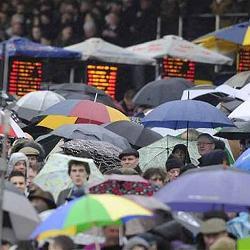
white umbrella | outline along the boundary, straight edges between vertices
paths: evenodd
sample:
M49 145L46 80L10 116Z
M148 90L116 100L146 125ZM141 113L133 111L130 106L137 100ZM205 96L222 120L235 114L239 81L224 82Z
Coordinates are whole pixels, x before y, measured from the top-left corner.
M147 57L144 55L137 54L133 52L131 52L126 49L112 44L107 42L100 38L90 38L83 42L66 47L65 48L65 49L82 53L82 60L94 59L105 62L118 63L127 64L140 65L144 65L149 64L151 65L155 63L155 61L153 58Z
M228 57L222 55L195 44L184 39L180 37L172 35L162 37L164 38L159 39L140 44L126 48L130 51L140 54L149 56L153 58L161 58L168 55L169 56L182 59L186 59L195 62L207 63L212 64L227 64L232 65L232 59Z
M62 96L58 94L51 91L47 91L45 90L43 91L39 91L31 92L25 95L18 100L15 105L12 109L13 110L17 113L19 118L29 121L34 117L38 115L50 107L59 102L64 100L66 99Z
M238 106L228 117L231 119L237 119L246 121L250 121L250 111L249 113L250 107L250 101L245 101L245 102Z

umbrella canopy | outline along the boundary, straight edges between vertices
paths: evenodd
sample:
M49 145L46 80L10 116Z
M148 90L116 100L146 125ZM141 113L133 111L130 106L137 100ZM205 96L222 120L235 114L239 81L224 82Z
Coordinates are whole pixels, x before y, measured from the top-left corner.
M80 161L86 163L90 166L90 176L89 181L97 180L98 179L102 179L102 175L94 163L92 159L88 159L80 157L75 157L58 153L53 153L55 154L51 154L42 169L35 178L34 183L44 190L50 192L53 196L56 201L60 192L65 189L71 186L72 182L68 174L68 162L71 160L75 160Z
M89 229L95 226L105 226L115 224L121 224L131 219L142 216L147 217L153 216L151 212L130 200L126 198L109 194L102 194L100 195L86 195L83 197L70 202L67 204L55 210L45 221L40 224L32 234L30 238L41 240L63 234L71 236Z
M17 138L25 138L26 136L25 134L18 124L11 118L13 117L8 117L7 125L6 122L4 120L3 116L5 115L4 112L5 111L0 110L0 137L4 135L6 129L6 125L7 127L8 137Z
M80 53L76 52L74 52L60 48L50 46L46 46L38 43L33 42L26 38L19 37L15 37L0 43L0 56L2 56L2 50L4 42L6 45L6 49L8 53L9 56L24 56L28 57L45 58L55 58L76 59L80 59Z
M159 187L153 185L146 180L140 176L136 175L119 175L113 174L111 175L105 176L104 180L97 183L92 184L89 188L89 192L93 194L100 194L107 193L119 195L137 195L152 196L155 192L159 190Z
M234 88L241 88L250 82L250 71L244 71L246 72L241 72L236 74L230 78L225 82L223 83L230 86Z
M144 126L133 122L125 121L117 121L115 122L106 124L104 127L109 130L127 139L130 144L138 148L141 148L161 139L162 137L161 135L154 131L144 127Z
M237 44L241 45L246 46L250 45L250 31L249 22L245 22L241 23L227 27L218 31L214 32L214 36L219 39L224 40Z
M51 91L34 91L36 92L31 92L20 98L12 109L13 110L17 113L19 118L26 121L30 121L31 119L55 104L65 100L65 98L60 95L55 93Z
M3 209L5 213L4 218L3 227L10 227L12 230L17 241L18 240L27 240L32 232L39 223L39 218L34 208L26 197L10 183L6 182L3 197Z
M161 58L167 55L178 58L185 59L196 62L215 64L227 64L232 65L232 59L207 49L203 47L199 46L180 37L171 35L167 35L160 39L128 47L127 50L142 54L147 55L154 58Z
M137 93L133 99L134 103L137 105L146 105L150 106L155 107L165 102L170 101L177 100L181 99L182 94L184 90L191 88L193 85L191 82L181 78L169 78L171 79L166 79L153 81L147 84L140 89Z
M67 142L62 146L63 150L66 154L70 154L75 156L79 156L82 152L88 152L98 168L103 174L107 171L120 166L120 161L119 157L118 157L122 150L119 148L107 142L101 141L85 140L81 140L77 139L79 140L72 140Z
M193 100L178 100L165 103L157 107L142 119L142 123L146 126L153 127L165 127L174 129L189 128L208 128L225 127L229 127L234 126L233 122L228 119L225 114L213 106L205 102Z
M223 128L218 132L214 135L216 136L224 138L231 140L237 140L250 138L250 122L237 122L239 123L235 123L236 127L224 128Z
M188 171L186 174L181 176L176 180L164 186L161 190L156 193L155 198L170 206L171 210L182 211L202 212L214 210L237 211L248 211L250 206L250 200L247 194L250 179L250 175L248 172L242 171L232 168L224 168L223 166L215 167L210 166Z
M129 120L129 118L119 111L115 109L100 103L87 100L65 100L51 107L42 113L41 112L41 116L49 115L46 117L37 124L38 126L42 126L54 129L62 125L67 124L82 123L101 124L121 120Z
M228 117L231 119L236 119L246 121L250 121L250 116L249 112L250 108L250 100L248 101L246 101L239 105Z
M116 108L116 106L114 103L113 99L107 94L105 92L94 87L83 83L65 83L63 84L56 84L51 86L50 84L49 88L50 90L61 95L66 99L73 99L90 100L94 101L96 98L96 102L99 102L114 108Z
M242 153L239 158L235 161L234 166L239 169L244 170L248 170L249 172L250 168L250 149L248 149Z
M112 44L107 42L100 38L90 38L83 42L66 47L64 48L71 51L81 52L82 56L82 60L96 60L105 62L116 63L126 64L139 65L144 65L149 64L151 65L155 63L155 60L151 58L147 54L141 55L127 50L121 47Z
M130 146L127 140L123 137L122 137L115 133L101 126L93 124L74 124L72 125L64 125L58 128L51 132L51 134L59 136L64 138L71 139L93 140L104 141L108 142L122 149L126 149L131 147Z

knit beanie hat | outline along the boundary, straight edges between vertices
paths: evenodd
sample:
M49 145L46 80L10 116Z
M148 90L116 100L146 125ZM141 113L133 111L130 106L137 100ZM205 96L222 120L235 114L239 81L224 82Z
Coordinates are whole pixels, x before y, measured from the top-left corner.
M184 167L184 165L182 161L177 158L170 158L172 159L168 159L165 165L166 166L166 170L168 171L175 168L180 168Z

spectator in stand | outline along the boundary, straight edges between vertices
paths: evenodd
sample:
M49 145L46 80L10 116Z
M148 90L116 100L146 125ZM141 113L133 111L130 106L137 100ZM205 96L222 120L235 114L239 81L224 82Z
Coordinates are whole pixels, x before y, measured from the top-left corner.
M135 91L131 89L130 89L126 91L124 95L123 99L120 103L120 104L122 107L124 111L127 116L133 116L134 112L134 110L135 106L134 108L133 98L135 94Z
M22 172L18 171L12 171L9 176L8 179L9 183L10 182L18 188L16 189L18 189L24 194L26 190L26 178Z
M31 40L35 42L40 43L41 41L42 35L41 28L38 26L34 26L32 27L31 36Z
M68 25L64 27L61 31L57 40L56 45L56 46L60 47L64 47L77 43L77 41L75 37L74 36L74 31L72 26L70 25Z
M166 176L166 172L164 172L164 170L160 168L149 168L144 172L143 177L144 178L149 181L149 182L158 186L161 187L165 184Z

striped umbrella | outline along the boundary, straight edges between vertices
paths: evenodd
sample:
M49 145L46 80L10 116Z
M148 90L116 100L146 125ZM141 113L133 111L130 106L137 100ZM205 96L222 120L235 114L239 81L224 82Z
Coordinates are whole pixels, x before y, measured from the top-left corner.
M37 125L53 129L65 124L86 123L97 124L99 125L105 123L121 120L129 120L129 118L119 111L106 105L88 100L66 100L61 102L54 105L48 109L44 111L41 115L46 117L41 120Z
M87 195L72 201L63 206L58 208L43 222L35 229L31 236L32 239L43 240L50 237L54 237L60 235L66 235L71 236L81 232L83 232L95 226L105 226L115 224L121 224L138 217L151 217L153 213L129 199L123 197L110 194L100 194L98 195Z

